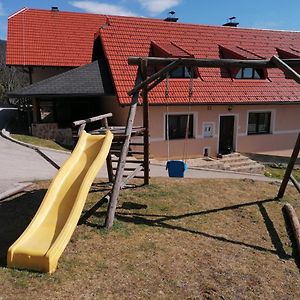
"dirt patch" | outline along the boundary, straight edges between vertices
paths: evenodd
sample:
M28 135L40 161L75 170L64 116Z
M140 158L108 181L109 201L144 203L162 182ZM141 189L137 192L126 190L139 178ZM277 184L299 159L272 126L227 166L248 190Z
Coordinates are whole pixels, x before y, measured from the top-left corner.
M70 242L60 260L58 270L51 275L8 269L4 267L4 260L8 246L27 225L35 212L47 187L47 183L40 183L28 192L0 203L0 244L2 263L0 270L2 290L0 299L94 299L157 299L295 299L300 297L300 282L299 271L293 257L293 250L286 231L281 209L285 200L289 202L300 212L299 194L292 187L288 188L284 201L274 200L278 190L278 185L247 180L230 180L156 179L151 181L151 185L122 191L114 227L109 232L102 227L107 206L102 207L83 224L78 226ZM104 194L107 187L101 183L93 185L85 209L89 208Z

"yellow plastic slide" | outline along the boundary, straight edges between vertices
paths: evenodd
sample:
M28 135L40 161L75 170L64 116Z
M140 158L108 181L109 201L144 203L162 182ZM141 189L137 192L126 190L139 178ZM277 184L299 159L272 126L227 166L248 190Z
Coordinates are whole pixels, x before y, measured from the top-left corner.
M105 135L91 135L83 131L74 150L69 158L60 169L51 184L35 216L27 228L15 243L8 249L7 262L8 267L35 270L43 272L53 273L57 267L58 260L70 239L75 229L83 208L91 185L99 170L106 160L112 142L113 136L109 130Z

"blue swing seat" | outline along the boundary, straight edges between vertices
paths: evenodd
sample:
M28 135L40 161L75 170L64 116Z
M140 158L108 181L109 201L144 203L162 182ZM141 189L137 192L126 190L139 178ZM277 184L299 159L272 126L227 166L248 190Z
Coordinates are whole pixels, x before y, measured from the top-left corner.
M184 161L180 160L171 160L166 163L166 168L168 171L169 177L184 177L184 174L185 172L188 168L188 166Z

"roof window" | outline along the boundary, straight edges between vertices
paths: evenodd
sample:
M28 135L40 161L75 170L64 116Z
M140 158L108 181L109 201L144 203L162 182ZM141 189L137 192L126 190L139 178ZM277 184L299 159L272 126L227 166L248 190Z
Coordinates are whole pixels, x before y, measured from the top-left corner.
M239 69L234 78L237 79L263 79L265 78L264 74L264 70L263 69L253 68L243 68Z
M225 68L221 69L221 77L229 77L237 79L264 79L267 77L267 73L266 69L258 68L250 68ZM260 56L252 51L246 49L240 46L225 46L219 45L220 57L224 59L253 59L257 60L260 59L264 59L264 57Z
M184 49L172 42L162 42L158 43L153 41L151 43L150 56L159 57L163 57L184 58L194 58L194 55L193 55L189 53ZM191 74L190 69L184 66L180 66L174 70L169 73L171 79L172 78L190 78ZM193 73L193 77L195 78L199 77L199 74L197 68ZM152 73L159 71L162 67L159 67L159 66L154 69Z

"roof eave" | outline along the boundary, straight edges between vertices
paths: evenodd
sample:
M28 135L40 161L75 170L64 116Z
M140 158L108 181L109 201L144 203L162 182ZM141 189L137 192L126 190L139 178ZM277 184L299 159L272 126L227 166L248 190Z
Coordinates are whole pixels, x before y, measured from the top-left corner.
M36 97L43 98L59 98L63 97L63 98L82 97L95 97L110 96L114 96L116 95L102 93L100 94L90 93L92 94L87 93L81 94L22 94L12 93L8 93L8 96L11 98L19 98L28 97L32 98Z

